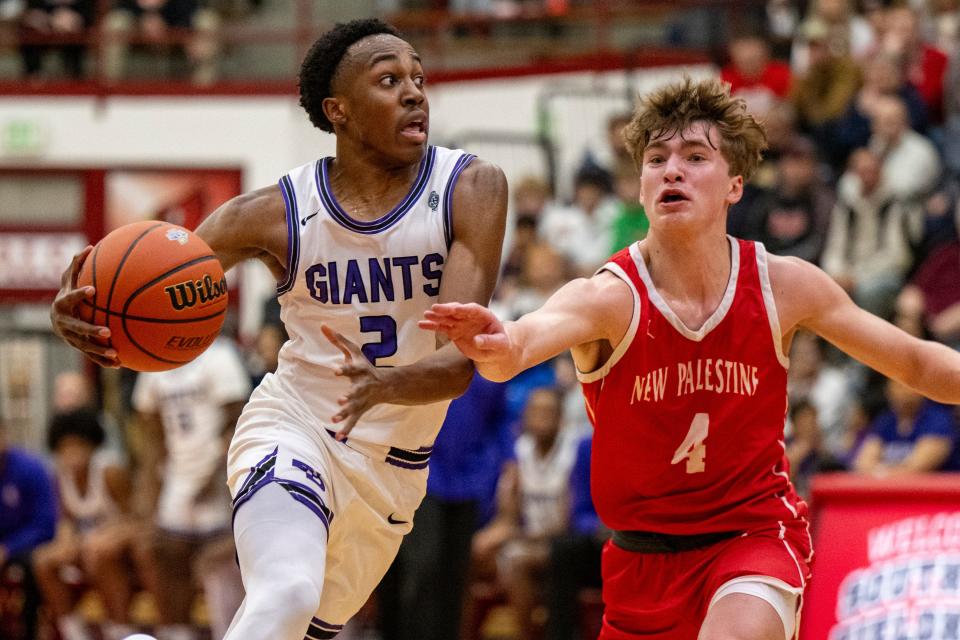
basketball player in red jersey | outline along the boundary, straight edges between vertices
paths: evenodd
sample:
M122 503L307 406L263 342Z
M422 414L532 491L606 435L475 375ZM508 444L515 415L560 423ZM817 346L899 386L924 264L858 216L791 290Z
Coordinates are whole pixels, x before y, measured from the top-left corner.
M504 380L569 348L573 353L594 427L592 488L598 514L614 533L603 554L605 615L600 640L655 639L666 640L782 640L795 636L812 557L805 506L789 483L783 443L789 346L794 333L801 328L815 332L864 363L938 401L960 404L960 355L942 345L918 340L858 307L822 270L802 260L768 255L762 245L726 236L726 209L738 200L766 145L762 128L717 80L687 81L658 90L642 100L625 134L641 174L641 198L651 222L648 238L614 255L593 277L567 283L538 310L512 322L502 322L478 304L439 304L426 313L420 327L447 334L490 380Z

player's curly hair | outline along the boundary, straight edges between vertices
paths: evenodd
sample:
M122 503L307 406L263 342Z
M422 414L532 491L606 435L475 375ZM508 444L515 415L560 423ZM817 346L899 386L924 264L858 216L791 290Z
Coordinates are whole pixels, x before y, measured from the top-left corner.
M48 448L52 451L56 451L63 439L69 436L74 436L87 441L95 448L100 446L105 440L105 432L98 418L94 412L87 409L80 409L68 412L56 414L51 420L47 435Z
M639 100L632 119L624 130L624 138L638 168L642 171L642 158L644 151L651 141L680 134L692 124L699 121L713 125L721 135L720 150L729 164L731 176L741 175L747 181L761 162L763 152L767 147L767 139L763 128L747 110L744 100L730 96L729 86L717 79L695 81L686 76L681 82L670 84L652 92Z
M331 84L343 57L352 44L371 35L387 34L399 37L398 31L392 26L378 19L361 19L335 25L332 29L321 36L312 46L302 62L299 75L300 104L307 113L312 124L323 131L333 133L333 126L322 110L323 101L332 94Z

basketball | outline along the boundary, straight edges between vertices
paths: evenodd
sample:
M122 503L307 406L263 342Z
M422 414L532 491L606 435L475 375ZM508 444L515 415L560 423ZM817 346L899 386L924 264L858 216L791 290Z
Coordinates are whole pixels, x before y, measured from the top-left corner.
M161 221L143 221L122 226L104 237L87 257L78 276L77 287L95 286L95 296L82 302L80 316L85 322L110 328L109 345L116 350L122 366L139 371L161 371L176 368L193 360L209 347L221 330L227 306L227 285L221 265L210 247L195 234L184 228Z

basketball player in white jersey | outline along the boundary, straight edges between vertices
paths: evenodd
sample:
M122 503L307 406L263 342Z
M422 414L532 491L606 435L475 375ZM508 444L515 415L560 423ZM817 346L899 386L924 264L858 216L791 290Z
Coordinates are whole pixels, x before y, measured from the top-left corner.
M337 136L336 155L293 170L276 185L235 198L213 213L197 230L227 269L247 258L260 258L276 276L283 321L291 337L281 350L279 369L261 382L241 416L230 452L228 482L234 497L234 533L247 596L226 637L230 640L292 640L333 638L365 601L390 564L424 494L430 450L449 400L463 393L471 379L474 366L453 347L416 328L418 317L435 302L488 302L497 278L506 212L506 182L501 170L468 154L428 145L429 112L420 57L390 26L374 19L339 25L318 40L307 55L300 72L301 102L314 125ZM107 330L78 320L77 304L94 289L76 289L76 274L88 250L77 255L51 311L55 331L101 366L117 366L116 353L93 342Z
M234 344L220 337L198 358L175 370L139 374L133 390L132 403L143 438L143 486L156 500L153 535L144 544L149 550L154 578L151 587L160 617L159 640L195 640L190 614L195 594L194 583L203 583L215 640L222 637L242 598L242 592L236 588L234 597L220 603L215 596L224 591L215 571L198 572L192 568L201 554L229 534L231 522L231 501L223 481L227 446L243 406L250 396L250 384L247 371ZM226 568L235 571L226 578L238 582L232 559Z

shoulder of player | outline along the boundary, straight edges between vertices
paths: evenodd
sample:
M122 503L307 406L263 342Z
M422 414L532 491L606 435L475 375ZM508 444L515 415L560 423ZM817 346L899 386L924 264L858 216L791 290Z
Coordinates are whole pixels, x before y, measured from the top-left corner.
M784 330L830 307L841 303L844 296L843 291L828 274L814 264L797 257L768 255L768 269L771 287L776 305L781 317Z
M255 248L273 253L282 245L285 252L286 234L286 209L282 194L278 184L237 195L219 207L198 227L197 232L215 251L243 248Z
M454 188L453 195L455 200L468 199L473 203L484 202L498 203L502 201L504 214L506 210L507 181L503 171L499 166L476 157L461 173Z
M614 318L622 309L628 317L632 314L633 306L633 294L629 285L619 277L608 271L604 270L588 278L579 278L572 280L563 286L558 293L561 297L561 302L575 306L580 314L591 314L599 318Z

